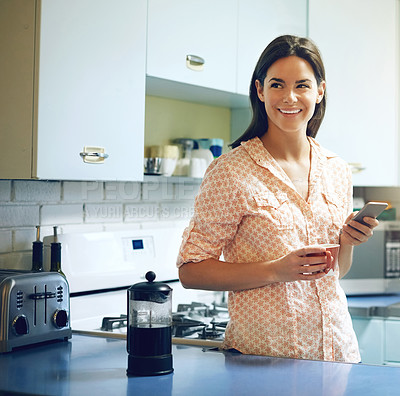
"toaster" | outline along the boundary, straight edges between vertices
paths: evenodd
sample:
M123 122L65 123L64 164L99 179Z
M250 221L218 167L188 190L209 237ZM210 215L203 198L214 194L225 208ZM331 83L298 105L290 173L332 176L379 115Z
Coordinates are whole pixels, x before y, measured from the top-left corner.
M0 353L9 352L18 347L54 340L68 340L72 335L69 317L69 286L64 276L55 272L33 272L10 270L0 270Z

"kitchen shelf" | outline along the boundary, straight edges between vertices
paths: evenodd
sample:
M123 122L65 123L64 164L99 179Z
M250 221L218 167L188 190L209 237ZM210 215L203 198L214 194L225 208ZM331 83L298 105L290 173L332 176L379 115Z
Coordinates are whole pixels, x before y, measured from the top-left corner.
M201 184L202 180L202 178L196 178L184 176L168 176L148 175L144 175L143 183L150 182L171 183L180 183L197 184Z
M146 95L173 99L190 102L204 104L214 106L232 108L250 108L249 96L245 95L208 88L164 79L155 77L147 76L146 79Z

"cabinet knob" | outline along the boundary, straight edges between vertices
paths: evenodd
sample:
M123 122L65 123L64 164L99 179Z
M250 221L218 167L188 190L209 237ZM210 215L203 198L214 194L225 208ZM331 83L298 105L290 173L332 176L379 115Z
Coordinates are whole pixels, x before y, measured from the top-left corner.
M109 155L105 153L105 149L101 147L91 147L85 146L82 152L80 152L80 155L85 163L91 163L95 164L104 163L104 161Z
M186 66L190 69L194 71L202 71L204 68L205 60L201 57L194 55L187 55L186 58Z
M365 170L366 168L360 163L349 163L350 168L353 174L359 173Z

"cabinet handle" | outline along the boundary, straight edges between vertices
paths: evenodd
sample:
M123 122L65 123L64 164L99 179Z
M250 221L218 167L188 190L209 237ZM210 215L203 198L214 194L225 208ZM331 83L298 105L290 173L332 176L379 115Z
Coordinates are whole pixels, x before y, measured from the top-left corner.
M365 170L366 168L361 165L363 164L359 163L349 163L350 168L353 174L359 173Z
M194 71L202 71L204 68L205 60L202 58L198 56L194 55L187 55L186 58L186 66L190 69Z
M85 163L93 163L95 164L104 163L104 161L109 155L105 153L105 149L101 147L87 147L86 145L81 153L80 151L80 155Z

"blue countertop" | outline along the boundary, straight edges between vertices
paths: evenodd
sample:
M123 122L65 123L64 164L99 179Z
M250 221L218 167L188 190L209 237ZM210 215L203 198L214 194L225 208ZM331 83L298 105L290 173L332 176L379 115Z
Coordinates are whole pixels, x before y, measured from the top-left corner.
M400 317L400 294L389 294L387 295L374 295L352 296L347 296L348 305L350 314L353 316L369 317L374 316L387 317L391 316Z
M27 348L0 355L0 395L16 392L39 395L160 395L276 395L317 396L398 395L400 387L400 368L357 364L351 364L253 356L208 350L203 351L201 347L173 345L174 373L168 375L152 377L126 377L127 360L126 343L122 340L74 335L70 341L54 343Z
M388 294L384 295L371 295L347 296L349 306L387 306L396 303L400 302L400 294Z

